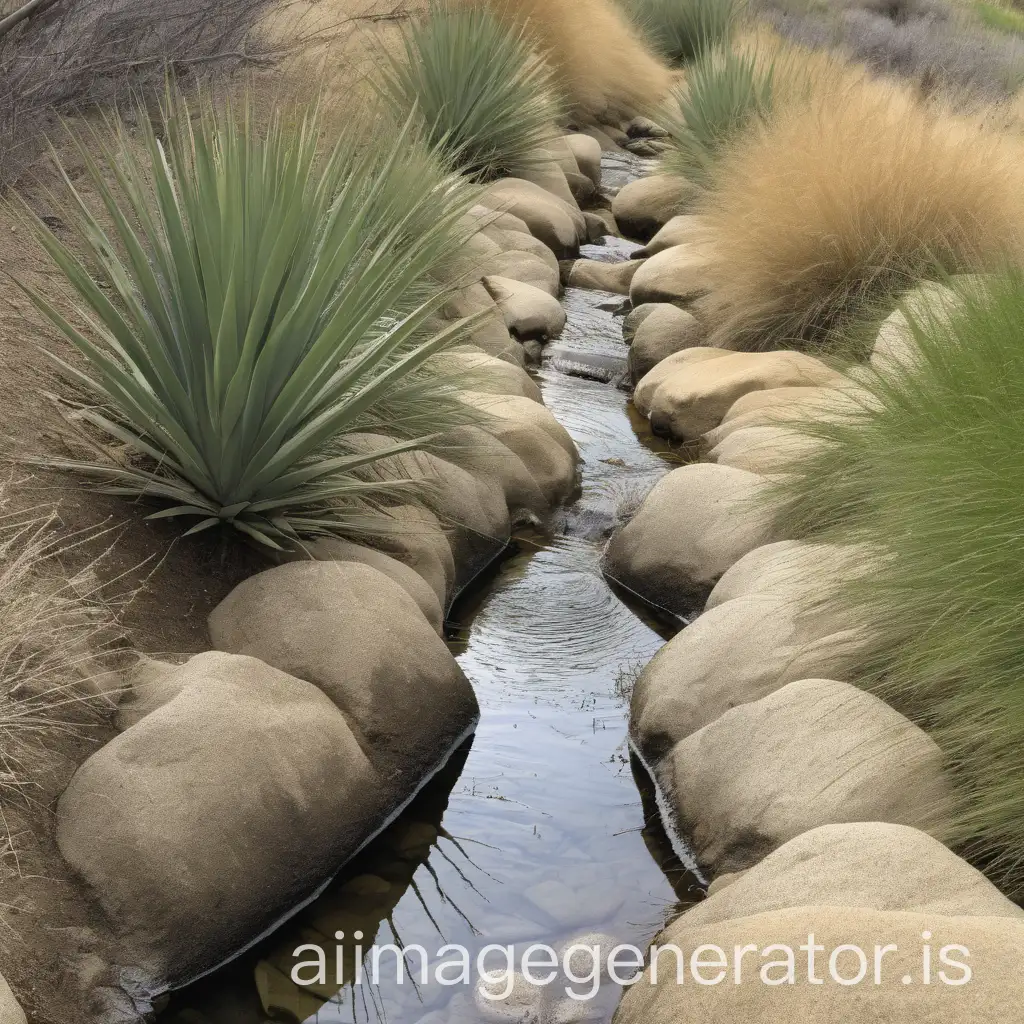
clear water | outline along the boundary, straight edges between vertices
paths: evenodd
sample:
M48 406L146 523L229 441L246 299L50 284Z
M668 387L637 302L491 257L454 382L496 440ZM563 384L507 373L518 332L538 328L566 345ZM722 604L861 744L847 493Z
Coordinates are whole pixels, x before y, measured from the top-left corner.
M625 394L610 384L568 376L557 367L597 358L604 366L624 363L620 321L610 311L622 303L619 296L572 290L565 297L570 324L538 373L547 405L575 438L583 459L581 496L558 515L549 534L522 535L499 567L456 606L448 623L452 649L477 692L483 715L475 736L394 824L361 854L323 894L260 946L191 988L174 994L161 1024L253 1024L273 1020L327 1024L387 1021L391 1024L466 1024L522 1018L477 1008L471 987L436 984L396 984L393 958L387 959L380 984L298 987L288 977L302 942L344 948L345 978L354 974L356 931L365 950L371 943L420 944L433 953L449 942L464 945L473 956L486 944L553 945L596 931L605 949L618 942L645 947L680 901L698 899L701 891L674 861L632 766L626 743L628 688L633 674L671 635L617 598L599 573L599 555L619 502L648 489L673 461L630 417ZM587 1004L558 1004L548 992L539 1021L609 1020L622 991L609 983ZM630 247L621 243L594 255L626 259Z

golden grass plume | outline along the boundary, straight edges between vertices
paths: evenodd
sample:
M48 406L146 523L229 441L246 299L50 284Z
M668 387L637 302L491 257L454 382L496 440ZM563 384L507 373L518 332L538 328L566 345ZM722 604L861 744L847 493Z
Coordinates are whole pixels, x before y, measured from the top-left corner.
M860 69L833 62L813 67L812 89L802 97L791 96L765 125L738 142L720 162L713 189L701 200L711 242L709 276L713 296L711 344L732 348L757 348L825 342L879 301L937 270L956 272L988 269L1006 259L1019 263L1024 247L1024 163L1020 141L986 126L981 118L954 115L936 103L923 102L909 86L869 79Z
M543 52L556 71L558 85L577 115L585 118L616 122L656 108L664 100L678 76L650 51L626 15L610 0L460 0L465 3L485 4L501 17L525 24L537 48Z

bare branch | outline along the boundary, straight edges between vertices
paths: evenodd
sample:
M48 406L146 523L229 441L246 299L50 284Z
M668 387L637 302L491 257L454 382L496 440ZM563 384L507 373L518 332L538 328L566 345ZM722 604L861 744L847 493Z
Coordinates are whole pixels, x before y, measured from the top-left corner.
M263 67L275 56L262 48L255 26L271 0L34 0L0 21L0 189L12 182L45 150L46 136L59 116L118 101L130 93L162 88L166 68L207 76L226 74L239 67Z
M0 37L4 36L12 29L35 13L44 11L58 1L56 0L30 0L26 4L0 21Z

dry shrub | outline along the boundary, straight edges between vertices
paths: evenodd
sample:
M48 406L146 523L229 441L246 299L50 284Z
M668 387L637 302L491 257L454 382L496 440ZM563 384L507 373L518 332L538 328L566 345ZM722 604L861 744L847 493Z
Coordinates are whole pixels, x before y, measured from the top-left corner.
M915 81L926 88L963 92L988 100L1003 97L1016 90L1024 80L1024 39L984 27L965 4L951 4L943 0L784 0L755 0L755 10L788 39L815 48L839 48L854 60L862 61L877 73L895 75Z
M885 298L931 272L984 270L1005 258L1020 260L1024 222L1024 173L1020 142L986 128L979 120L956 117L938 106L921 103L908 87L869 80L861 72L836 67L830 75L819 75L809 98L781 109L771 123L739 142L720 164L714 188L702 202L713 244L709 274L714 297L712 345L745 349L826 342Z
M486 4L502 17L525 23L536 44L556 70L557 83L578 116L598 119L614 123L655 108L671 89L676 77L645 45L638 32L611 0L462 0L462 2Z
M249 32L268 0L57 0L52 6L26 20L0 40L0 185L13 181L38 155L57 115L79 112L94 105L112 103L130 91L162 84L167 66L177 73L207 76L263 62L265 54L249 41Z
M853 58L865 62L878 72L894 74L924 82L934 88L938 86L965 89L978 95L994 98L1011 93L1024 82L1024 40L973 24L963 16L939 20L927 17L898 24L868 11L852 10L842 18L842 44Z

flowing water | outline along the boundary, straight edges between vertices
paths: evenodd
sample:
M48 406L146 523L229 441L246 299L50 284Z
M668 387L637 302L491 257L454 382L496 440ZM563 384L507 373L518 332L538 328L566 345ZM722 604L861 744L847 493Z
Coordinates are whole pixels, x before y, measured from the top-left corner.
M672 634L618 598L599 573L599 555L618 508L647 489L672 463L629 415L625 394L607 380L625 367L620 325L612 314L622 297L570 289L565 299L569 322L561 339L548 347L539 377L547 406L574 437L583 458L580 499L558 514L548 533L520 535L498 567L455 605L448 624L450 643L479 698L483 714L477 731L394 824L363 851L321 896L260 945L201 982L173 995L161 1024L258 1024L270 1020L345 1024L386 1021L396 1024L458 1024L521 1019L522 1009L475 1003L473 986L439 984L435 965L450 958L444 944L464 945L474 959L485 944L515 945L518 957L531 942L554 946L590 933L606 954L616 942L645 947L678 903L702 895L694 881L674 861L626 748L628 689L634 674ZM396 984L395 956L383 957L379 982L297 986L289 978L298 945L311 942L328 948L332 976L339 947L345 980L355 974L357 932L363 952L372 944L421 945L432 956L426 984L421 984L419 953L410 953L410 978ZM566 1001L563 978L543 993L539 1021L609 1020L622 990L607 982L591 1001ZM585 253L603 259L626 259L630 245L612 240L610 246Z

